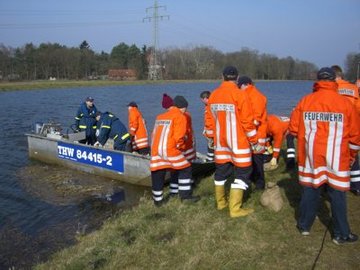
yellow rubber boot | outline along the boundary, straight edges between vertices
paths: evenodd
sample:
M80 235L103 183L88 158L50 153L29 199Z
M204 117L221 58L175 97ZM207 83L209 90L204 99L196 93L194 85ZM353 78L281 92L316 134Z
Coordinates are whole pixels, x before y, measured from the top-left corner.
M230 216L233 218L246 216L254 212L254 210L252 209L241 208L243 198L244 190L240 189L236 189L232 188L231 190L230 188L230 195L229 202Z
M217 209L220 210L221 210L227 207L228 205L225 194L225 189L224 185L215 185L215 196L217 205Z

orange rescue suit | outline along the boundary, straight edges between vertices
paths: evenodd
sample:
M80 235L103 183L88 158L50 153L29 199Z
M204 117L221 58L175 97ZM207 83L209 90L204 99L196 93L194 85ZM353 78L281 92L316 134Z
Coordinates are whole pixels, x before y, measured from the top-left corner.
M273 151L273 156L274 158L278 158L279 156L282 144L283 138L286 134L288 129L290 119L287 117L282 117L284 118L274 115L268 115L267 120L267 137L272 137L273 141L272 143Z
M266 110L267 102L267 98L253 85L248 85L245 91L247 94L249 98L253 112L254 122L255 125L257 130L257 134L258 142L263 145L265 145L266 134L267 124L267 108Z
M350 170L351 156L355 156L360 147L360 129L358 116L354 107L348 100L337 93L338 83L327 81L319 81L314 84L314 92L302 98L292 113L289 126L290 133L297 137L298 151L298 171L300 184L307 186L311 186L316 188L326 183L335 189L345 191L349 190L350 186Z
M211 110L209 104L207 104L205 105L204 114L204 128L203 135L208 138L212 138L214 137L213 130L213 119L211 114Z
M337 79L336 81L338 85L338 93L344 96L350 100L354 105L359 115L360 115L360 104L359 93L357 85L351 83L345 80L341 79Z
M214 146L215 162L221 164L231 162L238 167L244 167L251 166L251 156L252 154L249 142L253 144L257 144L256 128L254 124L253 114L250 102L247 95L244 91L241 91L235 83L231 81L223 81L219 87L213 91L208 102L211 109L213 120Z
M152 134L151 151L150 171L156 171L162 169L172 169L179 170L191 166L190 162L185 157L183 153L186 148L185 141L185 137L187 133L187 122L186 117L179 108L172 106L165 112L157 116Z
M191 161L195 159L196 157L196 152L195 141L194 132L192 126L192 118L190 112L186 111L184 114L186 118L186 130L185 141L185 145L183 153L185 156L187 160Z
M129 133L133 136L132 141L132 149L135 150L142 149L148 147L149 147L148 138L148 133L146 127L145 121L137 107L129 107L128 122L129 120Z

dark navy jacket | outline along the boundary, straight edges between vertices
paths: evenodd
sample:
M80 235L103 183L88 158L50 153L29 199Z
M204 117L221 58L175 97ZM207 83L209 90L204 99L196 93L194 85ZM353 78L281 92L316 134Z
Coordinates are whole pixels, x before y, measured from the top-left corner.
M85 102L80 105L77 114L75 118L75 125L81 130L86 130L86 136L90 136L95 134L96 128L96 122L95 115L97 111L97 110L94 104L92 108L88 109Z
M121 144L125 142L130 139L130 135L127 130L125 126L116 116L109 112L104 112L106 113L101 114L100 119L98 124L99 128L99 134L97 139L100 144L104 145L108 139L109 138L114 139L114 141L116 145Z

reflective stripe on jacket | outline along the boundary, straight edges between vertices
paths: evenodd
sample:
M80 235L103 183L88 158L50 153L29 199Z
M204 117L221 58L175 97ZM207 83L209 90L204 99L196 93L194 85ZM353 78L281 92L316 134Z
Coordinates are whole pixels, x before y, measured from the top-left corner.
M279 156L283 140L283 139L287 132L289 124L289 118L281 118L275 115L268 115L267 120L267 137L272 137L273 157L278 158Z
M307 186L318 187L326 183L335 189L345 191L350 189L350 157L355 155L360 148L360 133L359 118L353 105L348 100L337 93L337 83L326 81L319 81L314 84L314 92L302 98L292 113L289 126L289 130L293 135L297 137L298 151L299 180L301 184Z
M151 152L150 171L156 171L162 169L166 169L170 168L178 170L192 166L182 153L185 149L185 143L184 141L186 133L186 125L187 121L185 115L176 107L172 106L165 112L157 116L152 134L151 145Z
M205 137L212 138L214 137L213 130L214 121L211 114L211 110L209 104L206 104L204 110L204 129L203 134Z
M186 159L190 161L194 160L196 157L196 152L195 141L194 132L192 126L192 120L190 112L186 111L184 114L186 118L186 130L185 140L184 142L185 144L184 148L183 153Z
M146 127L145 121L137 107L129 107L129 115L128 119L129 123L129 133L133 136L132 145L133 150L136 150L145 148L149 146L148 139L148 133Z
M111 113L107 112L101 114L99 122L100 129L99 131L99 135L97 139L99 143L103 145L107 142L108 138L114 139L115 140L120 143L128 141L130 139L130 135L127 130L125 126L116 116Z
M250 142L254 144L257 143L256 128L254 124L251 105L245 92L240 90L234 82L230 81L223 81L219 87L213 91L209 99L209 103L214 121L213 131L214 129L215 162L223 164L224 163L230 162L239 167L244 167L251 166L251 151L249 143Z
M336 80L336 81L338 85L338 93L344 96L350 100L354 105L356 109L358 114L360 115L360 103L359 92L358 88L356 84L353 84L345 80L339 79Z
M88 108L85 102L83 102L80 106L75 117L75 125L82 130L86 130L86 136L90 136L91 134L95 134L96 128L96 123L95 114L96 116L97 109L94 104L92 108Z
M257 131L257 135L258 141L260 144L265 145L266 134L267 122L267 98L253 85L248 85L245 91L249 98L251 105L253 113L254 121Z

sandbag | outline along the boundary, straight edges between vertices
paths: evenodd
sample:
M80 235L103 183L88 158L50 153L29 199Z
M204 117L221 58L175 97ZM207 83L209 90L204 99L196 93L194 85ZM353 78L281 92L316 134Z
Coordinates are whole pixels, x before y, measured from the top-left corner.
M260 201L260 202L264 207L268 208L273 211L278 212L282 209L284 203L281 192L279 187L276 183L270 182L269 182L265 190L261 196Z
M278 166L278 162L276 165L271 165L271 163L269 162L265 163L264 164L264 171L272 171L278 168L279 164Z

